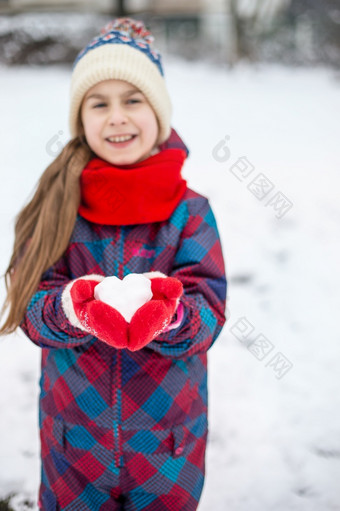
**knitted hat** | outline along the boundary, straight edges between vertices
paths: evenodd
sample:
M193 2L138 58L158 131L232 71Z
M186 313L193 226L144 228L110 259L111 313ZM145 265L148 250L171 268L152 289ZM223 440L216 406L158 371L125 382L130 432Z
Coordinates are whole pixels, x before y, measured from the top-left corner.
M83 98L88 90L99 82L110 79L117 79L127 81L139 89L146 97L153 109L159 122L160 131L159 136L159 143L164 142L170 134L171 102L166 88L160 54L150 46L154 39L151 33L147 30L142 22L127 18L117 18L108 24L101 30L101 34L93 39L78 55L74 63L71 84L71 99L69 120L71 136L77 136L77 124L79 112Z

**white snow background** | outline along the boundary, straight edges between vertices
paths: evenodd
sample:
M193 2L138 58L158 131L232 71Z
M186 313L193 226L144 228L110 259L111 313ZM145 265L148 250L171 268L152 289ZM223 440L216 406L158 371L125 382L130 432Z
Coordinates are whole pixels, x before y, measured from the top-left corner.
M216 216L223 244L229 281L228 296L228 322L209 355L210 433L207 454L207 476L199 511L317 511L340 510L340 469L339 300L340 146L339 142L340 76L327 69L292 69L279 66L240 66L230 70L167 58L166 78L174 106L173 124L190 148L191 154L185 166L184 174L192 188L209 197ZM10 255L13 239L13 219L28 197L41 173L68 138L67 118L70 69L62 67L0 68L1 153L0 222L1 251L0 272L4 272ZM39 482L39 451L37 415L40 350L19 333L0 340L0 498L16 492L13 507L24 510L24 498L36 501ZM261 173L272 188L261 201L251 192L258 190L251 182ZM271 201L280 191L292 205L282 217ZM232 166L243 156L255 169L247 176ZM227 136L228 152L216 152L217 144ZM2 282L1 299L5 295Z

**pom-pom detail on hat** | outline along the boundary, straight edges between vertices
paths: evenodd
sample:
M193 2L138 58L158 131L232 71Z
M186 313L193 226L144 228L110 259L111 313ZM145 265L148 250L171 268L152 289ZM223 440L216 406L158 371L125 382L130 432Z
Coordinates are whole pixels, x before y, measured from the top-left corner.
M151 46L154 41L154 38L149 30L147 30L143 22L129 18L118 18L106 24L100 31L100 35L95 37L78 55L75 60L73 67L75 67L79 60L86 55L89 51L106 44L126 44L141 51L157 66L160 73L164 76L160 53Z
M104 35L112 31L118 31L124 33L133 39L141 39L145 42L150 45L154 42L154 38L149 30L147 30L143 22L129 18L118 18L113 20L108 23L102 28L100 33Z

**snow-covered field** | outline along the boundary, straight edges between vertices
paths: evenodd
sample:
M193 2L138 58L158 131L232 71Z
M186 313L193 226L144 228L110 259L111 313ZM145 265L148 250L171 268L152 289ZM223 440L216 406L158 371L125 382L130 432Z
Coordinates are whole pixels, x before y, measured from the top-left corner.
M339 300L340 146L339 142L340 76L326 69L305 70L243 65L232 71L167 58L166 77L174 105L173 123L192 151L184 171L191 187L209 197L217 218L223 243L229 280L228 322L210 354L210 433L207 457L207 478L199 511L321 511L340 510L340 455ZM0 69L1 153L0 222L0 272L4 272L10 254L13 238L13 218L25 201L41 173L68 137L67 124L69 69L58 67ZM25 498L35 501L39 482L39 449L37 423L37 409L40 350L19 333L0 340L0 498L16 492L16 509Z

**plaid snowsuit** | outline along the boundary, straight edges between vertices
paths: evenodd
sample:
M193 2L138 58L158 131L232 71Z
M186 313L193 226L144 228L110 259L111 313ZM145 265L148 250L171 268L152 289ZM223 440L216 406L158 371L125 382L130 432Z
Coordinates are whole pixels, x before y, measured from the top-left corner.
M207 351L219 334L224 323L226 284L222 252L215 220L207 199L189 189L168 221L130 226L112 226L93 224L78 216L69 246L64 256L44 274L39 288L30 302L22 327L27 336L42 349L42 365L40 407L42 474L40 493L40 507L45 511L63 510L70 511L154 510L189 511L196 509L204 483L204 461L207 433ZM179 327L161 335L140 351L117 350L71 325L66 318L61 305L61 295L68 281L89 274L117 275L121 279L130 272L141 273L154 270L179 278L184 287L184 319Z

